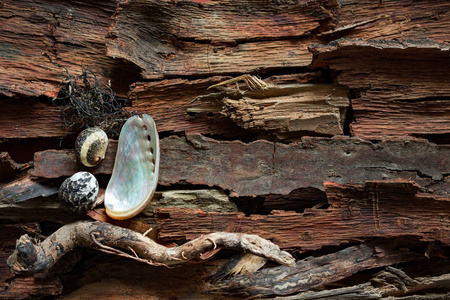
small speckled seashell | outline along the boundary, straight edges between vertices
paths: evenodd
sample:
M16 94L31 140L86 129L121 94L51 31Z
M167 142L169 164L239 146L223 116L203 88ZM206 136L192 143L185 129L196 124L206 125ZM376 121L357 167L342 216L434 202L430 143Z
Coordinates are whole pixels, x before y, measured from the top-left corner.
M108 138L105 132L101 129L97 127L91 127L82 131L78 136L75 143L76 152L79 159L83 165L90 167L96 166L98 164L104 159L106 151L108 144Z
M104 201L107 215L115 219L125 219L133 217L143 210L151 200L156 189L158 179L160 154L159 145L159 138L154 121L150 116L145 115L134 116L128 119L124 125L119 136L118 147L113 170L112 175L105 192L105 199Z
M97 179L91 173L82 171L75 174L65 180L62 184L59 191L58 196L61 205L65 210L70 212L81 213L91 209L95 206L98 193L99 189L99 185Z

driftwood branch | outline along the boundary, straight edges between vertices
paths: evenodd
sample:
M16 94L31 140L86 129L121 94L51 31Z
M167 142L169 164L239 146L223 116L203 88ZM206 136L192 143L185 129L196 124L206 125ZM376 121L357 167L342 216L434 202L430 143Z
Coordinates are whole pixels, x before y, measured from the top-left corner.
M205 235L177 247L169 248L158 244L144 235L131 230L115 226L108 223L84 221L80 221L62 227L42 242L34 240L27 233L17 240L15 252L8 258L8 264L15 272L37 272L42 271L50 267L69 251L79 246L95 248L101 251L126 257L153 265L163 265L167 266L189 262L195 260L199 260L202 254L219 247L224 248L238 249L271 259L281 264L290 266L294 266L294 259L289 253L280 250L278 246L258 236L245 234L220 232Z

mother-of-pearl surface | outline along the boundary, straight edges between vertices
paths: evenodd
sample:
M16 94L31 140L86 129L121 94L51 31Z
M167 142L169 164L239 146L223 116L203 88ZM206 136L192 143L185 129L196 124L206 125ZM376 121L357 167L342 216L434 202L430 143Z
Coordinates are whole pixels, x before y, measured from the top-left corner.
M122 129L119 138L118 147L112 174L105 193L105 201L106 213L111 217L115 219L125 219L133 217L143 210L151 200L156 189L159 172L159 162L160 158L159 139L154 120L147 114L133 116L127 120Z

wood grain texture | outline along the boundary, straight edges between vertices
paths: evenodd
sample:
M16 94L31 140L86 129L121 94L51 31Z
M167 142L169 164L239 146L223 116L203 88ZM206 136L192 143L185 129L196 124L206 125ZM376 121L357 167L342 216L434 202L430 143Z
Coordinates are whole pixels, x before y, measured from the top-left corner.
M447 29L450 25L450 3L445 0L430 0L417 2L390 0L384 0L381 2L376 2L368 0L362 1L343 1L339 11L339 21L334 29L319 34L321 38L334 39L342 37L353 38L360 38L368 40L381 39L393 40L426 39L441 43L449 42Z
M284 85L270 86L260 91L248 91L241 97L233 95L226 95L217 101L222 104L221 114L231 117L229 118L243 128L258 133L262 136L272 135L281 140L286 139L294 139L304 135L343 135L343 130L346 112L349 105L348 89L342 86L319 84L308 84L304 85Z
M241 137L247 134L247 132L219 113L209 114L189 114L187 110L193 105L192 101L198 96L205 94L208 87L225 79L227 77L215 76L204 79L193 80L181 79L170 79L152 82L142 82L136 83L132 86L129 96L132 101L132 105L131 109L135 110L139 113L145 113L150 114L155 121L159 132L178 132L218 134L226 136Z
M97 74L99 78L106 83L109 79L117 92L125 96L129 85L137 76L136 68L129 64L116 60L105 55L105 39L110 23L110 18L113 14L116 7L116 1L96 1L94 5L90 3L81 1L55 1L40 0L38 1L3 1L0 10L0 94L11 96L23 95L30 96L40 96L44 95L52 98L57 95L61 81L65 78L66 74L64 68L55 66L52 62L59 64L74 74L80 74L82 65Z
M386 238L408 236L418 237L423 241L440 241L446 245L450 245L450 232L448 227L450 215L449 204L450 198L446 196L434 196L419 193L419 186L410 180L399 180L397 181L368 181L363 185L342 185L334 183L326 182L325 187L330 207L326 209L307 209L302 213L298 213L286 211L273 211L268 215L254 215L246 216L242 213L207 213L200 210L192 210L172 208L162 208L154 210L159 230L159 238L167 241L181 239L191 240L197 236L211 232L222 231L232 224L237 232L251 232L273 241L283 249L298 250L306 251L319 249L325 246L338 245L365 240L375 237L381 237Z
M63 125L61 117L61 108L49 103L44 103L31 99L20 99L20 100L8 98L0 99L2 107L0 111L0 138L7 139L20 139L46 137L61 137L70 133L70 128Z
M281 3L258 1L241 1L237 4L233 1L210 1L202 4L195 1L185 1L177 4L169 2L135 0L120 3L110 30L110 39L108 43L108 56L123 58L134 63L143 69L142 76L147 79L161 78L166 76L227 74L248 73L261 69L307 66L312 58L307 50L307 45L311 43L311 38L298 39L308 35L317 28L331 26L335 16L331 13L338 9L337 1L310 1L306 0L289 3Z
M393 42L381 41L341 40L326 46L314 46L309 49L314 53L313 66L330 67L336 74L336 81L340 84L346 85L358 92L359 96L352 100L355 120L351 125L352 134L365 139L378 139L403 136L420 136L450 134L450 89L448 85L442 83L450 81L447 62L450 58L450 46L443 44L439 44L427 41Z
M379 180L384 179L411 178L425 189L431 189L438 194L446 194L449 190L449 183L446 177L450 173L449 146L435 145L419 139L385 141L375 144L355 138L340 137L336 138L322 138L304 137L302 141L288 144L276 143L260 140L250 143L244 143L240 141L219 141L199 135L191 135L186 137L171 137L160 140L161 150L161 157L159 185L186 184L206 185L229 190L240 196L275 194L286 195L296 189L310 187L324 190L323 181L331 181L344 184L348 183L363 184L365 180ZM63 176L70 176L80 170L85 170L77 160L73 150L47 150L35 154L34 169L29 173L36 177L55 178ZM88 170L94 174L111 174L117 143L111 142L106 153L106 157L101 164Z
M361 271L386 266L391 264L423 259L422 255L414 252L405 247L397 250L398 242L389 239L383 241L371 242L349 247L333 253L321 256L315 257L310 256L302 260L297 261L295 267L291 268L281 267L267 268L250 275L246 274L235 276L219 282L209 287L211 291L228 293L233 294L256 295L288 295L313 289L319 289L324 286L343 279ZM321 296L315 299L322 299ZM404 240L399 239L404 243Z
M235 124L217 110L200 113L192 112L193 109L200 105L210 105L210 102L204 103L197 101L193 102L197 97L207 95L211 92L206 88L230 78L225 76L215 76L204 79L191 80L185 79L169 79L151 82L138 82L132 85L129 97L132 102L131 109L135 110L139 113L145 113L149 114L154 118L159 132L185 132L189 134L198 133L237 138L247 135L248 131L243 129ZM280 76L272 76L264 80L272 84L287 84L320 83L324 81L323 74L316 72L310 72L301 74L288 74Z

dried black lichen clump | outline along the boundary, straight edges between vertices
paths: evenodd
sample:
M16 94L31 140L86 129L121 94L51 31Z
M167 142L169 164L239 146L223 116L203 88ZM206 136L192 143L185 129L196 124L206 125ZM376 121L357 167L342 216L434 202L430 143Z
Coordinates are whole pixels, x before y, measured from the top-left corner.
M137 113L124 110L125 101L117 101L111 87L99 81L93 72L83 68L81 75L76 76L72 75L67 71L67 77L64 81L64 85L59 92L57 97L53 101L56 105L64 106L61 115L63 123L75 130L96 126L104 130L110 138L116 138L119 136L121 127L127 119Z

